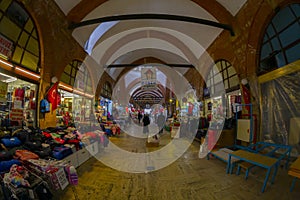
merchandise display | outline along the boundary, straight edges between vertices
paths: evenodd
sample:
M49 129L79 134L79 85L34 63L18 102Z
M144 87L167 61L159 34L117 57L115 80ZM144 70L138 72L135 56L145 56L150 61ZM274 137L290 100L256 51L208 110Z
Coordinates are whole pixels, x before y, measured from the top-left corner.
M36 97L37 85L20 79L14 78L15 79L4 80L0 81L1 87L4 92L0 100L0 119L2 127L19 126L25 125L27 126L31 126L35 125L36 121Z
M3 192L7 194L6 199L10 199L13 195L19 199L41 199L41 197L46 197L50 199L55 191L59 190L63 190L69 185L78 185L78 178L76 168L91 157L99 152L99 147L107 147L108 141L105 132L101 131L99 126L97 127L83 128L77 129L73 127L51 127L41 130L37 128L27 127L16 129L12 129L1 136L0 141L0 178Z

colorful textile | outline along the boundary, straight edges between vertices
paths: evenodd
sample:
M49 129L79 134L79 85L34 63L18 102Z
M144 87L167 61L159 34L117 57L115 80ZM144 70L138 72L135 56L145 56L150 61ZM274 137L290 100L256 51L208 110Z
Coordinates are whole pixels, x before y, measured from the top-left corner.
M30 183L25 179L29 177L29 175L28 171L23 167L15 164L11 166L9 173L6 173L4 176L4 182L8 184L10 183L12 184L16 187L30 187Z
M69 182L71 185L78 185L78 176L76 170L74 166L69 166L65 167L65 170L67 174Z
M31 159L39 159L39 156L36 154L30 151L26 150L16 150L15 157L18 159L23 161Z

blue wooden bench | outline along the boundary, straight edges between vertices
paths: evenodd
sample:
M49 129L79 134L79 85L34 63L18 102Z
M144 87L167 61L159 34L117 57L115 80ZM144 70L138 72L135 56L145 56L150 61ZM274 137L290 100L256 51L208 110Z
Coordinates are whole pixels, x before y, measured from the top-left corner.
M228 163L229 153L232 153L233 151L233 150L226 148L222 148L214 151L212 151L207 154L207 158L209 161L209 157L212 156L218 159L227 163ZM231 166L235 166L235 165L239 160L240 159L232 158L230 162L231 162ZM234 168L231 168L230 173L232 173L233 169Z

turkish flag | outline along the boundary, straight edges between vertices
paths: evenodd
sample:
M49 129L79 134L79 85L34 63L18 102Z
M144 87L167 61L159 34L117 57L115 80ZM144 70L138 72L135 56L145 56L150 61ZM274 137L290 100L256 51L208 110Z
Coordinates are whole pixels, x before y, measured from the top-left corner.
M242 91L245 104L250 104L251 102L251 98L250 89L244 85L242 85ZM246 108L249 112L250 111L250 107L248 106L246 106Z
M59 93L57 93L57 105L60 105L61 103L61 94Z
M49 90L47 96L47 98L50 104L51 102L52 106L52 110L55 110L57 108L60 98L57 96L59 95L58 90L58 86L59 82L56 82Z

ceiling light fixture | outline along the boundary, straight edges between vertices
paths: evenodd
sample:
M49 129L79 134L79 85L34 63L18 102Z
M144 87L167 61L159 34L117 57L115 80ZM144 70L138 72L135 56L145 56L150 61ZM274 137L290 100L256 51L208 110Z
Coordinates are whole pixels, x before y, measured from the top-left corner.
M36 74L23 69L19 67L15 67L15 69L22 72L26 74L34 77L38 79L40 79L40 76Z
M17 78L10 76L6 74L0 73L0 75L5 77L9 79L3 80L2 81L2 82L9 83L9 82L13 82L17 80Z
M1 63L12 68L13 68L13 65L12 64L7 62L0 59L0 63Z

